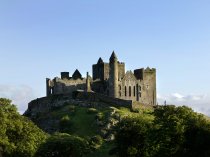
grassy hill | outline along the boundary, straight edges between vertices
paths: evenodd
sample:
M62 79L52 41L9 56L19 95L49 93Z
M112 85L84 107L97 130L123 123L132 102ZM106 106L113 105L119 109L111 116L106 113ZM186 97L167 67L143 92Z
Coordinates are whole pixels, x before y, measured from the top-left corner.
M92 153L87 155L87 157L104 157L108 156L110 149L113 148L114 142L113 144L114 134L114 127L119 121L125 117L130 117L128 116L134 117L141 116L142 118L153 119L153 117L150 113L153 111L150 109L143 109L139 111L138 110L132 111L130 109L121 107L118 108L116 107L105 105L97 105L94 107L80 106L66 103L61 107L55 108L49 112L45 113L40 113L31 119L37 124L37 125L45 131L49 133L60 132L64 133L68 133L72 135L76 135L82 137L86 139L90 139L94 137L98 136L102 138L102 142L96 146L95 151Z

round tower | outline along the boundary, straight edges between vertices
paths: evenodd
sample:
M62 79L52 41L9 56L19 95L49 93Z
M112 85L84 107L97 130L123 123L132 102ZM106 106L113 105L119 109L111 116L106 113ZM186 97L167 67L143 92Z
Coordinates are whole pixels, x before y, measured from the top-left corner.
M118 98L118 60L116 55L114 51L113 50L112 56L111 54L109 65L110 67L109 74L110 72L109 77L109 96L114 98Z

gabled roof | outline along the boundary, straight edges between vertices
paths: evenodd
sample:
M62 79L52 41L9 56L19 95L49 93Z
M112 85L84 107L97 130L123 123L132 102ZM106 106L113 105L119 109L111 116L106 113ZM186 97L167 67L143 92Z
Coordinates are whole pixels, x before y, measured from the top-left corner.
M79 79L78 78L82 79L82 76L78 69L76 69L72 76L74 80L75 79Z
M128 80L126 81L131 80L136 80L136 78L132 71L127 71L125 75L124 75L122 80Z
M100 57L97 63L97 64L101 64L104 63L101 57Z

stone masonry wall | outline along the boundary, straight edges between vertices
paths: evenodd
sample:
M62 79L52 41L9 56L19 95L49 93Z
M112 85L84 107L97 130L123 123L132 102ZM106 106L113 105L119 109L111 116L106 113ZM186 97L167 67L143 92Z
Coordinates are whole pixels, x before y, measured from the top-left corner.
M72 98L72 95L67 94L53 95L46 97L39 98L31 101L28 105L28 109L27 110L24 114L26 115L30 115L32 116L37 114L38 113L44 113L49 111L53 109L53 108L57 108L62 106L66 103L69 103L73 105L88 106L90 106L90 104L94 104L97 105L104 104L119 107L126 107L131 108L132 106L132 101L128 100L124 100L115 98L111 98L107 96L101 94L90 92L77 92L76 97Z
M156 105L156 73L155 69L146 69L144 72L144 76L142 90L141 101L143 104L152 105Z
M126 100L115 98L114 98L104 95L98 93L90 92L86 93L88 92L78 92L76 98L77 99L81 100L85 100L95 102L101 102L109 104L114 106L125 107L131 108L132 106L132 101L130 100Z

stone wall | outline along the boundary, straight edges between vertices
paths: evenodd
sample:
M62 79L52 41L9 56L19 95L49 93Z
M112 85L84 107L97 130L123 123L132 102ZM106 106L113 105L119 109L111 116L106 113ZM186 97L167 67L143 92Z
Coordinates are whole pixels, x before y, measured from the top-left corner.
M124 77L125 73L125 63L121 62L118 62L118 78L121 79Z
M67 102L73 98L69 95L51 95L51 96L39 98L31 101L28 105L28 109L27 110L24 114L31 114L31 113L35 114L41 112L46 112L52 109L53 108L54 108L58 107L63 106L64 103Z
M116 98L112 98L108 96L97 93L91 92L77 92L76 99L89 101L94 102L101 102L114 106L122 107L126 107L131 108L132 106L132 101L130 100L125 100Z
M156 70L154 69L150 69L148 68L144 70L143 79L143 84L141 88L142 88L141 97L141 101L143 104L150 105L156 105Z
M70 103L68 104L83 106L87 106L91 107L91 105L98 106L103 104L112 106L121 107L126 107L131 108L132 106L132 101L128 100L125 100L114 98L109 97L101 94L90 92L83 92L77 91L73 99L72 95L67 95L62 94L58 95L53 95L46 97L39 98L31 101L28 105L28 109L27 110L24 114L26 115L30 115L32 116L37 114L38 113L48 112L49 111L55 108L57 108L65 105L65 103Z
M107 80L109 77L109 64L107 63L96 63L98 64L94 64L92 67L92 72L93 80L100 79L102 81Z
M119 82L119 86L121 90L119 90L119 91L121 95L120 94L119 98L127 100L137 101L137 94L136 90L137 92L136 84L137 82L135 81L137 81L134 75L131 71L127 71L126 74L125 74L123 79Z
M70 94L74 91L79 90L85 90L86 86L86 79L81 79L73 80L75 79L68 80L57 78L56 78L52 81L54 81L53 94Z

